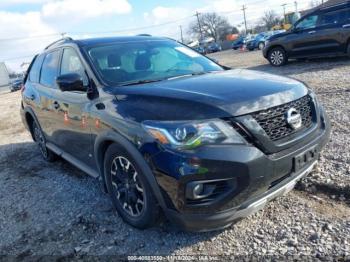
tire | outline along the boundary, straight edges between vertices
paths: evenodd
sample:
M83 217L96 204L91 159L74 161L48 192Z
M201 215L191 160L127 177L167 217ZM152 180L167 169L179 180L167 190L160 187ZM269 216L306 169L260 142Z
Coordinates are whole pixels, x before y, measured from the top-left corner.
M264 42L260 42L258 46L259 51L260 50L263 50L265 46L265 43Z
M140 166L135 160L132 155L127 152L124 148L116 144L112 144L106 151L104 161L104 171L107 189L115 208L124 221L134 227L141 229L145 229L153 226L158 222L160 210L156 199Z
M282 66L286 64L288 60L286 53L284 49L280 47L276 47L276 48L271 49L268 54L268 59L271 65L277 67Z
M347 54L349 58L350 56L350 43L349 41L347 48Z
M56 160L57 157L58 156L46 147L46 140L44 135L41 129L37 124L35 121L33 121L32 126L32 130L35 143L38 145L40 152L44 160L45 160L48 162L52 162Z

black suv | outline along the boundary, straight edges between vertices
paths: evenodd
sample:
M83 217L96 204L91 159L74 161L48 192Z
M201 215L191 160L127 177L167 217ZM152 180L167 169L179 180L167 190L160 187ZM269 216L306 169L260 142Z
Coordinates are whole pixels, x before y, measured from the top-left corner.
M333 6L325 6L317 9L300 19L291 29L284 33L269 37L263 52L264 57L268 59L272 66L281 66L287 63L289 58L311 58L327 56L342 55L350 55L350 1L345 2L345 3Z
M110 194L112 201L120 215L128 223L139 228L149 227L157 221L161 210L171 220L189 230L202 231L226 227L236 220L260 209L270 200L291 190L297 181L308 173L317 162L319 154L329 137L329 125L325 112L312 91L298 81L272 75L250 71L223 67L189 48L169 39L146 36L125 37L79 40L65 39L51 45L33 60L26 78L22 96L21 115L24 123L31 133L45 159L51 162L57 155L62 157L100 181L103 189Z

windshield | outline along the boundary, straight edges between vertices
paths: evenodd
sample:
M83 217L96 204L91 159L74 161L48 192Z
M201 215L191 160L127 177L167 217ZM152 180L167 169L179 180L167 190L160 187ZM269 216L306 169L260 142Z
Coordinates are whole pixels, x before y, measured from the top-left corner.
M96 69L103 80L110 85L122 85L143 82L158 81L180 76L187 75L203 74L215 71L222 71L224 69L209 59L201 55L189 48L179 44L176 41L162 40L142 41L117 43L88 47L87 52Z

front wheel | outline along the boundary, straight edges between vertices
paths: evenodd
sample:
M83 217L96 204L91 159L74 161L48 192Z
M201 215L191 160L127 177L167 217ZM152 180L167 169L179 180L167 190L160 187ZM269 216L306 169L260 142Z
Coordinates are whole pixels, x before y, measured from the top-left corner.
M282 66L286 64L288 59L286 53L284 49L279 47L276 47L269 51L268 58L270 64L277 67Z
M112 144L105 153L104 169L107 188L113 203L118 213L125 222L137 228L144 229L152 226L158 221L159 215L159 207L146 178L141 169L139 164L135 160L125 149L116 144Z

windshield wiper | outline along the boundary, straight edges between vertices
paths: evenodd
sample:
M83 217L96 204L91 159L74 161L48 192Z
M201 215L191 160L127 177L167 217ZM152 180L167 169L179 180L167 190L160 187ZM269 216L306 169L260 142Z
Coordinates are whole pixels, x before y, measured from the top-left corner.
M155 82L159 82L165 80L167 80L167 78L162 78L164 79L154 79L142 80L131 82L127 82L123 84L118 85L120 86L129 86L143 84L151 83Z
M148 79L136 81L131 82L127 82L119 85L120 86L129 86L143 84L151 83L155 82L159 82L161 81L174 79L189 76L194 76L206 74L211 72L201 71L203 72L195 72L187 74L175 76L158 79Z
M173 76L167 79L170 79L168 80L179 78L193 76L203 75L211 72L201 71L203 72L195 72L186 74Z

